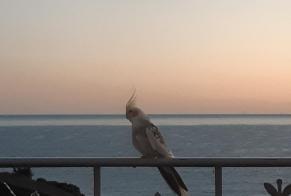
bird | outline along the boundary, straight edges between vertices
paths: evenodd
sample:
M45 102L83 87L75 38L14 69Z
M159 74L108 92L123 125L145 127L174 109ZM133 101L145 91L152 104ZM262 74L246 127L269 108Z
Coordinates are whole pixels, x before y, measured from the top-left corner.
M154 125L149 118L136 104L136 95L135 90L134 92L126 104L126 117L130 122L132 126L132 142L134 147L142 154L141 158L163 158L168 159L175 158L173 154L168 148L164 138L157 126ZM179 196L188 196L188 189L183 181L181 177L174 167L166 166L157 167L161 175L172 190L174 192Z

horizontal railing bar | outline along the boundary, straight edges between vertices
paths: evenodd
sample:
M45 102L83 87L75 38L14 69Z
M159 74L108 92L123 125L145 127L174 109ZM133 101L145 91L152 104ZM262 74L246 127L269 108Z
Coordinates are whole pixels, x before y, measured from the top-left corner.
M130 158L105 158L83 157L53 157L55 158L48 157L43 158L0 158L0 167L4 168L5 167L145 167L164 166L187 167L291 167L291 158L266 158L262 157L258 158L195 158L190 158L182 157L184 158L162 159L152 159Z

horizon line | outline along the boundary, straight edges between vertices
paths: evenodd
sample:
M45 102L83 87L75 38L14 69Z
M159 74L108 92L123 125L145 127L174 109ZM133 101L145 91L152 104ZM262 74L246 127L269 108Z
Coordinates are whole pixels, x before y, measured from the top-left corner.
M31 113L33 114L26 113L22 113L16 114L18 113L6 114L1 114L0 112L0 116L83 116L95 116L93 115L100 116L110 116L117 115L115 116L126 115L123 113ZM206 115L204 116L211 115L224 115L228 116L235 115L243 115L248 116L246 115L253 116L269 116L280 115L291 116L291 113L149 113L148 115L156 116L159 115L170 115L168 116L175 115L187 115L192 116L190 115L197 116L201 116Z

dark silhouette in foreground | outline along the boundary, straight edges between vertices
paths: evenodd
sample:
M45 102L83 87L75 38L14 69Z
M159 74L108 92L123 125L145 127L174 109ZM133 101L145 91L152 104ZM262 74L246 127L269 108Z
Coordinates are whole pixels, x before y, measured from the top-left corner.
M282 186L283 182L281 179L279 179L276 181L277 185L277 190L272 184L268 183L264 183L264 186L267 192L272 196L289 196L291 193L291 184L290 184L287 186L282 190Z
M70 184L53 181L48 181L42 178L39 178L35 180L31 178L33 176L30 168L14 168L12 173L6 172L0 172L0 195L3 196L60 196L84 196L80 191L80 190L77 186Z

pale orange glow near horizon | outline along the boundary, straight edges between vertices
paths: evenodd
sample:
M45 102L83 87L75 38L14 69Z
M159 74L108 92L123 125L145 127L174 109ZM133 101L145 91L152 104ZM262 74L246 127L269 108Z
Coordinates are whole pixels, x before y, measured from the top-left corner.
M21 2L0 1L0 95L0 114L83 114L124 113L124 107L134 88L137 88L138 104L148 113L291 113L291 1L273 1L269 0L247 1L233 1L227 0L217 1L147 1L141 2L129 1L75 1L64 0L45 1L30 0Z

